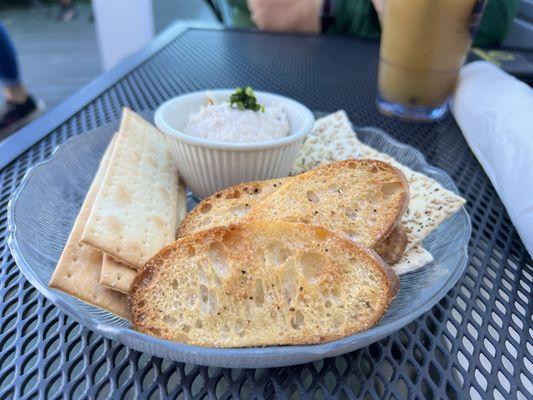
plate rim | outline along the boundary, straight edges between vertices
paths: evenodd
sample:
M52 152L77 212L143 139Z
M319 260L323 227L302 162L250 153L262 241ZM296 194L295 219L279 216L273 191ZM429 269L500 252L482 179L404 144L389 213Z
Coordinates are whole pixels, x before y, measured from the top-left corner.
M8 226L7 243L15 263L24 276L40 293L63 312L89 329L109 339L117 341L129 347L149 354L172 359L176 361L187 362L188 358L195 357L195 364L222 367L230 367L253 368L258 366L262 368L295 365L344 354L364 347L394 333L419 317L432 308L452 289L464 272L468 263L468 243L471 238L472 230L470 217L464 206L457 212L462 214L466 227L464 234L468 239L462 249L459 260L443 286L437 291L421 306L415 311L385 325L375 326L366 331L353 334L337 340L319 344L238 348L220 348L191 345L158 338L138 332L127 326L112 326L85 314L80 314L78 309L66 301L47 285L43 284L23 256L16 239L15 206L31 175L56 159L64 150L81 136L90 134L95 130L101 130L114 125L119 121L114 121L81 134L72 137L56 147L48 158L29 168L9 201L7 208L7 222ZM443 176L451 184L449 189L458 195L458 189L447 172L428 163L424 155L416 148L398 140L380 128L369 126L354 128L354 133L365 132L379 135L394 146L413 153L424 168ZM150 351L136 349L135 340L145 341L150 347ZM164 351L178 352L181 356L177 359ZM286 356L300 356L302 360L292 360ZM370 332L372 335L362 338L356 337ZM258 364L257 359L267 359ZM203 358L203 363L196 358ZM26 268L19 268L22 264Z

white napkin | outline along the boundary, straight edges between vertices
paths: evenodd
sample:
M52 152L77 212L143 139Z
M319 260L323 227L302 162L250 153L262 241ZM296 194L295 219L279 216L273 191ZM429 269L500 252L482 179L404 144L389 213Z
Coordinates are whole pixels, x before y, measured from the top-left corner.
M470 147L483 167L503 202L518 232L530 255L533 256L533 91L530 87L504 72L492 64L485 61L478 61L465 66L461 70L458 84L452 102L451 109Z

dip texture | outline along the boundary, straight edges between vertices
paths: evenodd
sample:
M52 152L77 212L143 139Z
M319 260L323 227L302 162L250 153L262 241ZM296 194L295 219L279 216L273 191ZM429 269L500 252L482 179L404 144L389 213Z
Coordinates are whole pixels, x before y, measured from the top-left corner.
M287 136L290 132L289 123L286 115L282 107L275 105L267 106L264 111L240 110L234 107L230 107L228 103L222 103L203 106L198 113L192 114L189 118L185 131L186 134L215 141L228 142L255 143L268 141Z

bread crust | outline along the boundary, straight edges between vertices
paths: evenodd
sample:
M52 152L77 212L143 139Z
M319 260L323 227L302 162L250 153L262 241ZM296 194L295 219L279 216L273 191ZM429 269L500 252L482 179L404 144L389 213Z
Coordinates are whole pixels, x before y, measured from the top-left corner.
M408 243L407 235L405 229L401 223L396 225L396 226L392 231L382 242L378 244L375 248L376 253L382 257L384 261L390 265L393 265L400 261L404 253Z
M230 222L226 221L228 209L231 205L227 203L231 202L235 205L234 197L235 193L243 193L239 198L243 205L250 204L252 207L263 198L282 187L288 178L280 178L280 179L242 183L220 191L206 198L199 203L186 215L178 229L177 238L182 237L200 230L208 229L212 227L210 223L202 224L203 213L202 210L207 204L210 208L210 212L221 213L222 217L218 226L222 226ZM392 231L375 249L379 256L390 265L397 263L401 258L404 253L408 243L406 231L400 222ZM232 198L228 200L228 195Z
M247 215L244 220L281 220L293 222L301 222L325 227L338 234L371 248L376 248L393 230L400 221L407 208L409 201L409 186L403 173L392 165L383 161L367 159L349 159L320 166L312 170L294 177L281 188L257 203ZM389 180L382 183L394 183L394 193L390 196L395 201L390 201L385 205L375 206L374 213L375 219L382 222L368 237L361 237L360 232L353 236L346 233L347 229L357 229L368 219L362 219L358 216L352 221L337 214L325 215L316 211L322 206L308 198L309 202L302 200L304 191L310 192L309 188L319 186L321 190L325 189L322 184L333 186L341 183L339 175L352 169L362 171L369 171ZM354 204L348 196L341 195L338 201L344 204L334 204L340 212L345 206L358 208L361 204ZM364 182L365 190L360 195L371 195L368 183ZM326 212L333 213L332 207L328 207L328 202L325 202ZM372 202L364 200L368 211ZM345 188L350 186L344 181ZM301 209L306 206L306 210Z
M213 228L183 237L160 251L140 269L132 284L129 299L133 327L138 331L166 339L210 347L236 347L324 343L370 328L380 320L399 289L399 279L395 272L373 251L351 241L340 237L320 227L297 223L260 221L262 222L246 222ZM175 298L173 302L177 313L194 313L179 320L177 325L163 323L164 319L151 306L154 296L162 295L173 289L167 279L181 279L199 284L193 279L200 279L183 260L190 258L189 249L196 248L195 261L200 265L206 262L202 252L212 244L234 237L246 238L237 245L249 250L243 252L235 248L238 258L232 258L234 254L228 254L228 259L232 260L230 272L216 287L219 304L241 304L252 301L249 296L259 276L266 283L269 275L276 275L276 270L266 264L259 266L250 266L249 261L254 260L258 249L249 244L262 239L261 235L268 239L279 238L280 242L287 244L294 253L298 252L298 245L307 246L314 253L321 243L334 253L344 261L328 261L321 271L321 285L307 284L299 280L300 290L294 299L298 298L297 312L301 306L302 313L313 312L311 304L306 310L300 301L301 296L310 300L322 297L321 290L335 288L342 294L358 282L346 282L346 277L353 277L357 274L376 277L376 287L359 289L364 293L376 293L372 298L358 299L363 302L373 301L376 308L355 322L348 318L351 309L345 310L347 322L333 330L320 326L306 327L300 331L286 327L275 334L265 332L257 327L265 324L267 331L275 325L274 320L255 320L254 312L248 315L255 330L241 339L237 334L226 340L221 340L219 333L206 331L193 335L194 321L187 320L197 313L196 306L180 305ZM250 286L240 287L238 281L246 272L250 274ZM264 296L277 296L281 293L265 285ZM238 321L245 318L244 313L225 317L224 321ZM305 237L317 238L304 245L298 241ZM287 318L294 312L282 307L281 313ZM215 316L201 315L205 324ZM290 237L296 238L297 245L288 243ZM332 311L339 312L336 305L330 305ZM283 282L290 278L284 271ZM188 328L184 331L179 325L183 323ZM323 320L332 323L324 313ZM255 308L256 312L267 311Z
M207 212L203 211L208 207L210 214L215 213L219 213L218 217L229 218L229 209L240 205L244 207L248 204L250 208L260 200L269 195L282 186L289 178L274 179L259 181L254 181L237 184L217 192L201 200L184 218L178 228L176 237L179 238L200 230L213 227L218 225L213 225L213 221L205 222L204 214ZM220 225L225 225L229 222L223 219ZM233 222L241 218L235 217Z
M269 199L276 199L281 190L287 192L296 185L305 186L305 181L318 179L329 174L329 179L336 174L331 171L339 171L345 168L352 168L363 167L370 168L374 166L379 169L388 172L389 177L393 177L401 187L397 189L404 194L392 209L378 209L380 218L386 218L388 223L383 230L377 233L370 243L364 243L375 249L391 234L405 212L409 201L409 190L406 178L401 171L389 164L378 160L359 160L351 159L323 165L298 176L273 180L249 182L233 186L216 193L200 202L187 216L178 229L178 238L194 232L219 225L225 225L231 222L237 222L244 219L266 220L276 220L276 215L269 215L272 205L276 206L276 200L272 200L273 204L269 204ZM396 247L393 257L386 256L394 249L386 249L390 244L400 245L398 241L383 244L380 251L389 261L397 259L400 247ZM310 215L303 216L293 215L288 219L294 222L305 222L315 225L321 225ZM246 212L241 216L233 216L228 211L233 207L246 207ZM330 224L329 229L341 235L344 233ZM242 193L236 200L234 193ZM287 214L278 219L287 220ZM334 180L328 184L335 184ZM204 214L203 210L207 210Z

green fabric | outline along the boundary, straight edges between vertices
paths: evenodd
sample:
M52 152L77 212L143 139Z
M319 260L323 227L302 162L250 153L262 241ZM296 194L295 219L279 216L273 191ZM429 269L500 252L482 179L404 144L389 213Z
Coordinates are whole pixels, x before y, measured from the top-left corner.
M500 44L504 39L512 23L518 8L520 0L489 0L487 4L479 27L474 40L474 45L479 46L491 46Z
M364 38L377 39L380 35L380 23L376 12L370 0L338 0L336 3L336 16L334 25L329 33L342 34L347 34Z
M247 7L247 0L228 0L231 7L232 13L232 21L224 21L231 25L236 27L247 28L251 28L256 26L251 19L250 13Z
M379 20L370 0L337 0L336 22L329 33L354 35L359 37L375 39L379 38L380 32ZM478 46L484 46L497 45L503 41L516 13L520 0L488 0L483 17L475 38L474 44ZM231 6L233 19L229 22L232 26L245 27L254 27L245 0L227 0Z

